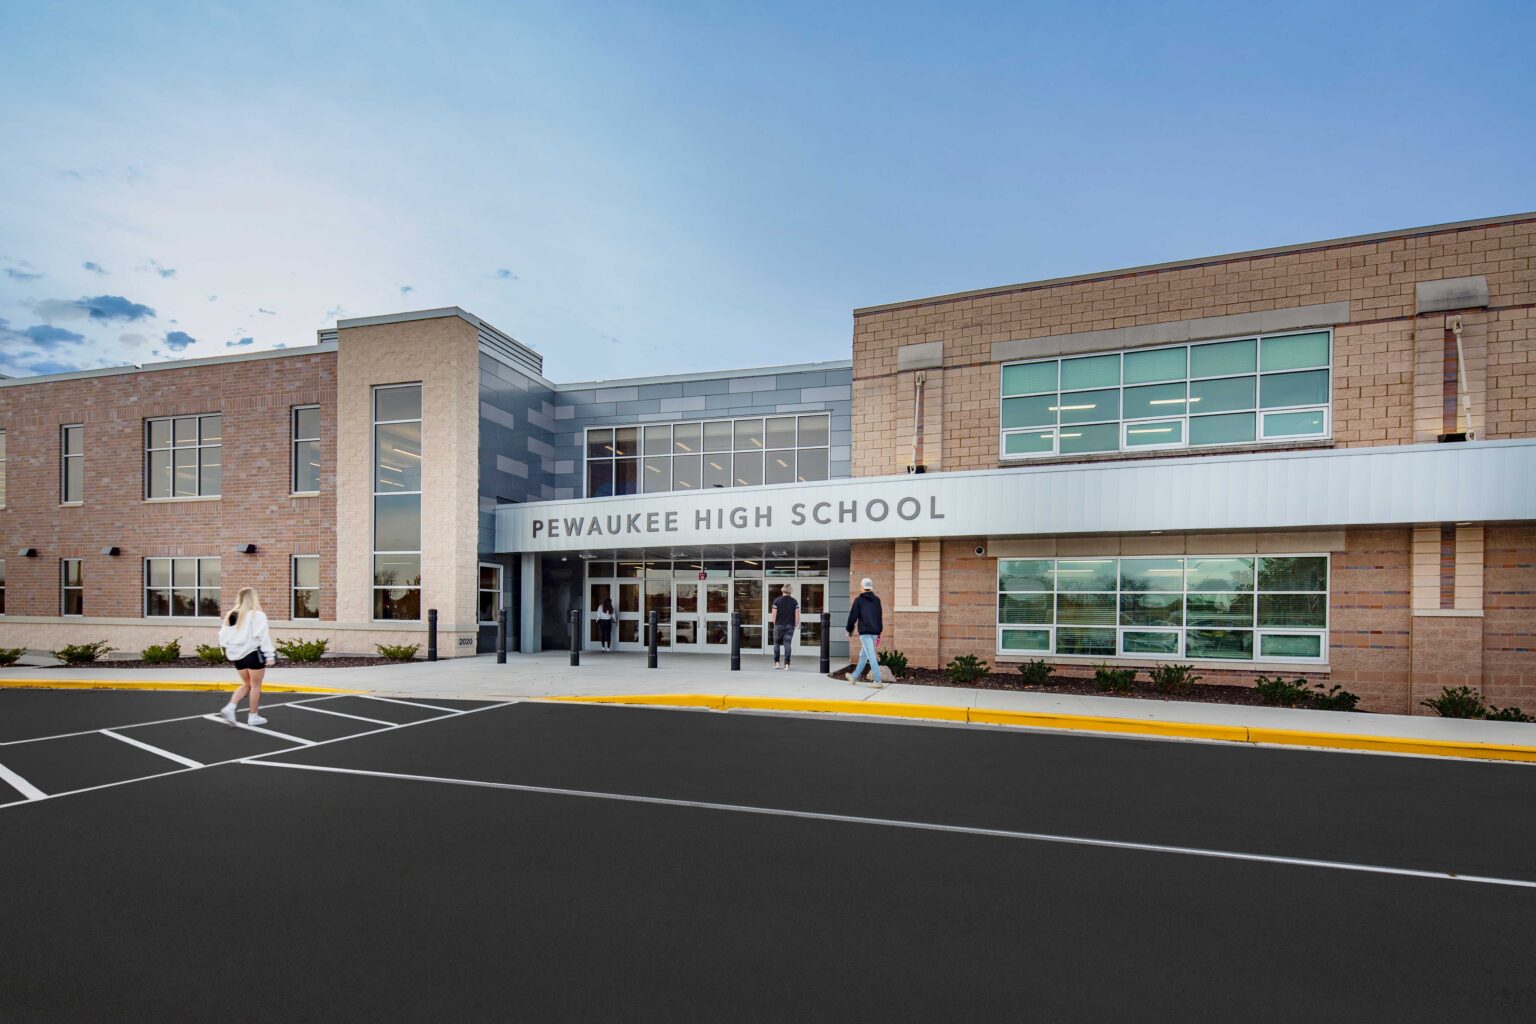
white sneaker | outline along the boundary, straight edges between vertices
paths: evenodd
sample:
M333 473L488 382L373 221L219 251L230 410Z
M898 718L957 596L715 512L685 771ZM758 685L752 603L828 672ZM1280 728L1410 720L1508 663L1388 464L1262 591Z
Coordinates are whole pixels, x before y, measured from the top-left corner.
M219 714L222 719L229 725L237 725L236 710L234 704L229 704L220 709Z
M248 715L247 724L251 726L261 726L267 724L267 718L255 714Z

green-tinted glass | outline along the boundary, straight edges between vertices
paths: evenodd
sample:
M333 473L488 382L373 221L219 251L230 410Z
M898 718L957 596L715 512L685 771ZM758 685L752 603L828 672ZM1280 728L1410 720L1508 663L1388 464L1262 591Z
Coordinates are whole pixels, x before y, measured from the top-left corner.
M1260 407L1266 409L1294 406L1327 404L1329 398L1328 375L1327 369L1262 376L1260 391Z
M999 595L998 622L1004 624L1050 624L1053 620L1053 604L1052 595L1045 593L1034 594L1006 593Z
M1186 374L1186 347L1126 353L1124 357L1124 383L1129 385L1162 381L1184 380Z
M1183 591L1184 558L1127 558L1120 561L1120 590L1124 592L1174 592Z
M1059 400L1060 420L1062 424L1085 423L1119 419L1119 390L1103 390L1097 391L1066 393L1061 395Z
M1184 424L1183 420L1170 420L1166 421L1147 421L1126 425L1126 448L1183 444Z
M1003 429L1052 425L1056 423L1056 395L1013 398L1006 398L1002 400L1001 423Z
M1035 454L1052 454L1054 450L1054 441L1056 430L1052 428L1047 430L1038 430L1007 434L1004 439L1004 453L1010 455Z
M1328 365L1329 335L1325 332L1260 339L1260 349L1261 370L1266 372Z
M1055 391L1057 387L1057 363L1053 361L1036 363L1018 364L1003 367L1001 392L1004 396L1037 394Z
M1256 343L1254 339L1245 339L1211 344L1192 346L1190 352L1190 377L1205 377L1255 372L1256 366Z
M1189 630L1186 634L1186 644L1185 655L1190 658L1205 658L1235 660L1251 660L1253 655L1252 643L1254 634L1250 631L1230 630Z
M1255 438L1255 413L1238 413L1224 415L1191 417L1189 424L1189 442L1192 446L1252 442Z
M1254 603L1252 594L1192 594L1187 595L1187 607L1186 624L1190 626L1236 626L1251 627L1253 621Z
M1057 565L1058 589L1062 591L1087 592L1114 592L1117 588L1117 561L1113 559L1096 559L1092 560L1058 560Z
M1061 360L1061 386L1062 390L1112 387L1120 384L1120 356L1116 354Z
M1193 382L1190 387L1189 411L1193 414L1203 414L1253 409L1255 405L1255 376L1224 378Z
M1004 651L1049 651L1050 634L1049 630L1003 629L1001 646Z
M1186 577L1187 589L1191 591L1213 591L1250 592L1254 587L1254 559L1246 557L1233 558L1191 558L1187 560L1187 572Z
M1119 449L1119 423L1111 423L1089 426L1071 426L1061 429L1059 450L1061 454L1070 454L1115 451Z
M1308 412L1280 413L1269 414L1263 417L1263 435L1266 439L1297 436L1314 436L1323 434L1323 414L1320 410Z
M999 559L999 590L1006 592L1048 592L1054 590L1054 581L1053 559Z
M1057 593L1057 609L1058 621L1064 624L1087 625L1114 625L1116 620L1116 594L1095 594Z
M1172 655L1178 652L1179 635L1175 632L1135 632L1127 631L1122 634L1122 651L1126 654L1153 654Z
M1123 419L1138 419L1157 416L1171 416L1182 415L1186 408L1186 385L1181 382L1176 384L1166 384L1129 388L1124 391L1123 408Z
M1289 557L1267 557L1259 559L1258 570L1258 588L1264 591L1325 591L1327 587L1327 558L1319 556L1293 556Z
M1184 599L1182 593L1122 593L1120 600L1120 624L1142 626L1178 626L1182 624L1182 611Z
M1322 654L1322 637L1318 635L1290 635L1273 634L1260 636L1260 654L1265 657L1319 658Z
M1112 628L1105 629L1070 627L1059 627L1056 633L1056 653L1063 654L1097 656L1113 656L1116 652L1116 630Z
M1264 627L1311 627L1322 628L1326 627L1327 601L1325 594L1259 594L1257 626Z

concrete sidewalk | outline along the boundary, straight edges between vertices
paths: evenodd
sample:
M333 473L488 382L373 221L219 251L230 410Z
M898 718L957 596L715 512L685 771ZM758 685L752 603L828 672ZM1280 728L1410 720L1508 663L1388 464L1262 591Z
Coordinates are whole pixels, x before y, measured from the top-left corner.
M1435 717L1333 712L893 683L883 689L831 679L818 673L815 658L797 659L790 671L774 671L766 657L743 655L741 671L729 672L727 659L721 655L661 654L659 669L647 670L644 654L583 652L580 667L570 667L566 651L510 656L506 665L497 665L493 656L341 669L281 666L267 673L268 685L331 688L397 696L485 699L530 698L578 699L609 696L629 702L652 695L657 703L690 703L714 707L750 707L993 722L1042 727L1239 739L1261 742L1487 757L1508 751L1517 760L1536 760L1536 724L1444 719ZM70 669L35 667L0 668L0 686L83 684L165 683L171 687L234 686L234 673L227 669L114 669L108 664ZM1487 750L1459 751L1466 744Z

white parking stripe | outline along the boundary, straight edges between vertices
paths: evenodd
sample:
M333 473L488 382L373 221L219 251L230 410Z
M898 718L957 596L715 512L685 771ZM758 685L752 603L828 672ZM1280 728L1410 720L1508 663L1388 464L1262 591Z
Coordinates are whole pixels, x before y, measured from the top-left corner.
M44 799L46 795L13 771L0 763L0 778L20 792L28 800Z
M522 792L794 818L1040 842L1316 868L1429 879L1536 889L1535 881L1302 858L1008 830L719 803L540 786L459 779L272 761L245 759L240 764L517 791Z
M413 701L409 701L373 695L356 694L364 699L394 703L412 707L433 709L455 714L462 714L469 710L481 710L479 709L455 709Z
M29 737L8 741L0 741L0 747L92 734L101 731L98 727L74 732L35 737ZM164 724L208 718L207 714L200 713L171 718L115 725L111 728L136 728L142 726ZM275 708L303 704L316 701L333 700L339 695L328 695L288 701L273 701L269 706Z
M104 728L100 734L102 734L176 762L190 768L198 768L205 767L202 763Z
M314 745L316 741L312 741L273 730L237 722L233 727L308 746ZM227 721L217 714L201 716L213 722L229 725Z
M324 709L299 704L293 706L298 709L361 721L384 726L395 727L400 724L392 722Z

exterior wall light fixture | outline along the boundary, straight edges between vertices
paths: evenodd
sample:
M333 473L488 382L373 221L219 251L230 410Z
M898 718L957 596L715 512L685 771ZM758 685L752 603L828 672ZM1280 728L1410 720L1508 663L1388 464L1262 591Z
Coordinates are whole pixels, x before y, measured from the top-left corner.
M120 548L116 546L108 546L101 549L101 554L106 556L113 557L120 555Z
M257 550L257 546L251 542L246 544L238 545L236 549L237 552L243 554L254 554Z
M36 557L37 553L37 549L30 547L24 547L19 549L18 554L21 557Z

